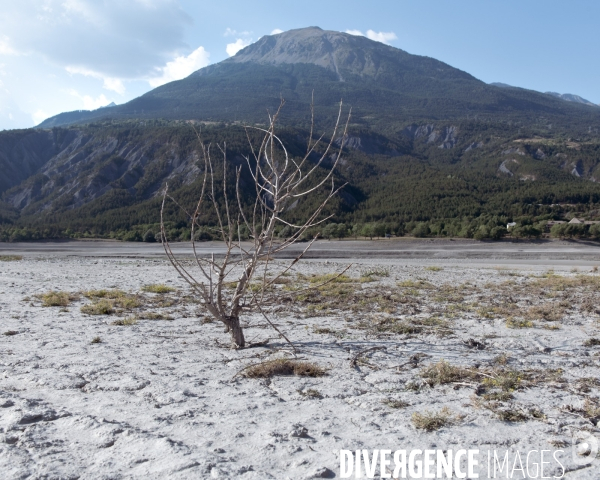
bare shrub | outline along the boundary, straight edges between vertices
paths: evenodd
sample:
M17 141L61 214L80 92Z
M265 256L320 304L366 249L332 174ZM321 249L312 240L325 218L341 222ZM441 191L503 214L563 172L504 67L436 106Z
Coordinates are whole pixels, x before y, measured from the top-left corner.
M312 233L313 239L289 264L270 276L268 272L275 272L273 257L305 237L332 216L321 218L326 204L344 187L334 187L333 173L339 162L343 147L333 154L334 142L345 139L350 114L340 140L339 134L342 104L329 142L323 142L323 136L314 141L312 127L309 135L306 155L297 159L289 154L280 138L275 133L275 127L284 101L270 119L267 128L247 126L246 130L252 154L245 157L245 164L236 166L234 176L229 170L226 144L216 145L222 164L217 167L210 144L205 144L197 132L204 167L200 196L194 212L187 212L168 192L165 186L161 211L161 240L168 258L179 274L192 288L210 314L225 325L235 348L243 348L246 343L240 320L241 308L252 305L283 338L288 339L270 320L263 308L268 289L302 257L319 235ZM189 267L175 257L169 244L165 226L166 200L172 201L184 211L191 223L191 241L195 264L200 273L192 275ZM196 230L211 227L225 248L222 255L200 256L195 247ZM285 218L290 206L304 200L310 201L312 206L305 220L298 222ZM252 192L241 186L242 174L244 185L251 184ZM262 277L256 286L251 282L256 275ZM260 137L257 143L252 139L256 131ZM276 235L287 229L288 234L283 237ZM233 286L230 291L225 286L233 280ZM241 242L244 237L249 239L249 245ZM213 223L207 226L209 217Z

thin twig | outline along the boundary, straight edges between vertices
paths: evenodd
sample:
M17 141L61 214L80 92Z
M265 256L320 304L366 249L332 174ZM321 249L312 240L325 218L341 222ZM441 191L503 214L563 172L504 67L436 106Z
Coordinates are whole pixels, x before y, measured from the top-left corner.
M350 365L354 367L355 367L360 356L361 356L369 352L379 350L385 350L388 348L385 346L374 346L376 347L371 347L367 349L360 351L355 355L351 358Z

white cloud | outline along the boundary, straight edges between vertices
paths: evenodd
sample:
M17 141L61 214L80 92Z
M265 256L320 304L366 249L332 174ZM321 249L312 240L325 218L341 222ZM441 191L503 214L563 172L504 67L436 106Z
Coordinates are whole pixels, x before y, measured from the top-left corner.
M0 18L0 53L38 54L50 63L63 68L69 66L96 72L109 79L134 79L147 78L160 66L176 56L186 45L184 41L184 26L191 24L191 17L184 12L179 0L42 0L17 0L3 3ZM115 86L114 82L108 81L107 87Z
M123 83L120 79L108 77L104 77L103 80L103 88L108 90L113 91L121 95L125 94L125 87Z
M389 44L392 41L397 39L396 33L392 32L375 32L374 30L368 29L365 35L361 30L346 30L346 33L359 36L364 36L372 40L380 42L385 44Z
M103 94L95 98L89 95L82 95L74 89L69 90L69 94L80 99L82 101L84 110L95 110L102 107L106 106L112 102ZM38 114L38 112L33 114L34 116Z
M110 77L105 76L98 72L94 72L94 71L83 68L71 66L68 66L64 69L71 74L79 74L102 80L103 82L103 88L108 90L113 91L121 95L125 94L125 87L121 79Z
M172 81L181 79L186 77L195 71L208 65L210 55L201 45L189 55L177 57L172 61L167 63L165 67L160 68L161 76L149 79L148 82L152 87L156 87Z
M34 125L37 125L48 118L49 118L50 115L40 109L39 109L31 115Z
M396 33L392 32L376 32L372 30L368 30L366 35L369 39L383 43L388 44L392 41L397 39Z
M94 99L94 98L88 95L84 95L82 98L84 105L84 110L95 110L101 107L106 106L111 103L105 96L106 95L102 94L100 96Z
M271 35L275 35L278 34L283 33L283 30L277 28L275 29L271 32Z
M251 41L252 40L244 40L240 38L239 38L233 43L229 43L226 47L226 51L229 56L233 56L239 51L249 45L250 45Z
M0 130L31 127L33 123L32 115L23 111L15 101L14 96L7 89L0 89Z
M236 30L232 29L228 27L224 33L224 37L232 36L235 37L247 37L251 36L253 32L251 31L242 31L240 32Z
M6 35L2 35L0 38L0 55L16 55L17 53L10 45L10 41L8 37Z

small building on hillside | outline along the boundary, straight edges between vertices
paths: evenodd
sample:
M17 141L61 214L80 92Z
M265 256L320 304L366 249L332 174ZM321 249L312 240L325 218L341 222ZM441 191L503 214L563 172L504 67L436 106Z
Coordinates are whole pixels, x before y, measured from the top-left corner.
M574 218L567 223L572 224L580 224L591 225L600 223L600 221L585 221L581 219Z

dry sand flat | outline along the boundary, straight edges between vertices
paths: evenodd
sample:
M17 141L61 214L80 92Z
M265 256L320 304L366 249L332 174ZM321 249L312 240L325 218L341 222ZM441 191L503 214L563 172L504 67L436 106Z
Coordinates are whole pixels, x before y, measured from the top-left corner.
M463 255L480 247L463 243L459 255L439 244L404 244L417 251L436 250L436 257L406 258L364 255L368 242L318 242L316 252L347 249L349 256L370 257L349 269L347 279L296 294L316 277L339 269L346 263L321 257L304 263L275 290L267 310L298 347L300 360L315 363L327 370L325 377L277 376L270 378L246 378L244 367L278 358L290 358L288 347L256 312L246 312L247 339L254 342L270 339L268 344L239 351L227 349L228 337L217 323L203 323L205 313L154 246L98 243L90 247L79 244L3 245L0 254L24 254L23 261L0 262L0 413L0 470L3 478L324 478L339 473L339 449L446 449L473 448L526 453L532 450L565 450L559 456L567 471L565 479L597 479L600 461L581 467L571 459L571 434L586 431L600 439L599 352L600 275L592 270L598 255L590 245L564 245L562 270L548 271L561 244L517 245L530 256L524 259L504 244L489 265L484 255L471 260ZM94 289L120 289L120 298L105 299L115 310L112 314L88 315L80 310L104 299L79 293ZM40 295L54 289L72 294L67 306L44 307ZM166 294L141 292L144 284L163 283L177 290ZM544 475L559 475L562 471L554 462ZM390 249L382 241L377 248Z

